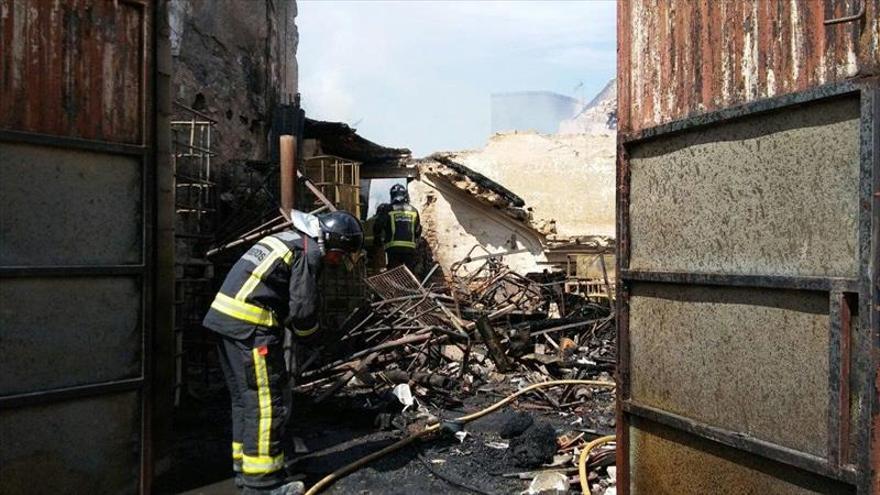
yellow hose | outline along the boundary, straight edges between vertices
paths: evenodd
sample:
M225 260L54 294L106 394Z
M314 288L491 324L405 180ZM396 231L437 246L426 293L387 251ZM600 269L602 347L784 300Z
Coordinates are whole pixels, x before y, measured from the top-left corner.
M307 491L304 495L315 495L338 479L387 454L403 447L418 439L436 431L441 427L439 422L428 426L423 430L398 441L378 451L368 455L333 472L321 479ZM531 385L503 399L488 407L474 413L457 418L451 421L466 423L496 411L522 395L539 388L563 385L582 385L599 386L612 388L616 385L612 382L592 380L554 380Z
M589 455L592 450L601 445L614 441L616 437L613 435L609 435L594 439L585 445L579 456L578 463L579 481L580 479L581 490L583 495L590 495L591 493L589 487L588 478L586 470L586 462Z

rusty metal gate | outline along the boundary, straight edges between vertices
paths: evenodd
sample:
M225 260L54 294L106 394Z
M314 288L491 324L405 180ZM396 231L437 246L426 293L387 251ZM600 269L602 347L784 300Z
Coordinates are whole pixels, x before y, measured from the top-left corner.
M878 189L878 150L880 94L871 80L859 83L846 82L746 104L620 136L618 163L619 311L619 489L623 494L789 493L876 493L878 398L876 384L878 347L877 296Z
M154 288L157 280L156 227L157 221L155 12L157 2L132 0L100 1L0 0L0 481L2 493L148 493L151 475L150 408L153 332L160 310Z

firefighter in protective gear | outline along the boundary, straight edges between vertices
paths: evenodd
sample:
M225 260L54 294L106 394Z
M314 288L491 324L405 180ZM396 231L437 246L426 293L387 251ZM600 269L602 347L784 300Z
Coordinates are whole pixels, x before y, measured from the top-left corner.
M401 265L406 265L411 271L415 272L416 258L416 247L422 231L418 210L410 205L406 187L400 184L395 184L390 191L391 204L383 204L378 207L377 216L374 226L374 243L383 247L386 256L387 266L391 268Z
M284 327L290 328L296 339L314 339L319 330L318 295L318 277L323 263L338 264L345 255L357 252L362 248L363 232L359 221L347 212L338 211L317 217L294 211L294 229L267 236L251 247L231 269L203 321L204 326L222 335L219 353L231 398L233 427L232 456L236 480L245 493L284 495L300 493L303 487L301 482L285 483L285 464L283 444L286 419L289 415L288 373L283 356Z

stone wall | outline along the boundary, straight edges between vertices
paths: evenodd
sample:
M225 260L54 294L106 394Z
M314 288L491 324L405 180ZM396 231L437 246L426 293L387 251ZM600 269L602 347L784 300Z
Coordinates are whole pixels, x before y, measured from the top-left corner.
M297 12L295 0L169 0L169 10L174 74L172 82L172 94L175 99L217 120L215 147L217 154L216 162L222 175L223 167L233 162L267 159L267 141L274 105L292 101L298 90L298 72L296 60L298 37L295 21Z
M538 225L551 241L582 236L615 236L616 115L617 97L615 80L611 80L602 91L573 118L560 124L559 134L505 133L493 135L484 149L454 153L452 158L469 168L484 175L517 194L532 211L533 224Z
M419 210L423 228L423 236L435 262L439 263L445 274L450 272L452 265L466 257L476 244L493 253L515 251L525 249L525 252L506 257L503 261L520 274L540 271L545 267L538 262L545 261L541 236L525 222L513 218L503 210L489 205L479 199L477 194L463 190L440 176L422 173L420 180L412 181L408 186L411 204ZM484 255L485 251L478 249L473 252L473 256ZM481 262L475 262L465 268L478 268Z
M556 233L559 237L590 236L615 236L615 157L616 135L610 130L601 134L545 135L532 133L500 134L492 137L484 150L456 153L455 160L503 185L524 199L527 207L531 208L535 225L555 224Z

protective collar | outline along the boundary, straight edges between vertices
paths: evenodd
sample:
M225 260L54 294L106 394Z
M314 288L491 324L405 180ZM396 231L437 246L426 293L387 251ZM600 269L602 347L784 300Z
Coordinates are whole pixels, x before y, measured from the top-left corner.
M295 210L291 210L291 221L294 228L306 235L316 240L320 240L322 239L320 223L319 219L314 215L299 211L294 209Z

